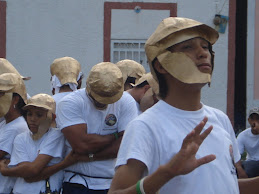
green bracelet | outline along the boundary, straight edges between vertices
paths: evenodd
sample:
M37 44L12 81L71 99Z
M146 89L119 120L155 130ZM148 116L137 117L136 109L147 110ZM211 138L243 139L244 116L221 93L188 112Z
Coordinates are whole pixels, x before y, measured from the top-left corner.
M141 190L140 189L140 180L139 180L136 185L136 188L137 194L142 194Z
M118 135L118 133L116 132L112 134L114 135L116 140L119 138Z

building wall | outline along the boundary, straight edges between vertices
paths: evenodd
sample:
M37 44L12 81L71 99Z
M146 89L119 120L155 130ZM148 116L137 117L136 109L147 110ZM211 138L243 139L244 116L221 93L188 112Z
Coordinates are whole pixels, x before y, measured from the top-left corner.
M82 64L83 72L87 75L92 66L100 62L104 61L104 46L105 38L104 33L106 25L104 22L104 6L105 0L55 0L51 1L35 0L7 0L6 21L6 57L20 72L23 76L32 76L31 80L26 82L29 94L33 95L40 92L50 93L50 79L49 66L55 58L66 56L70 56L75 58ZM170 11L166 10L142 10L138 14L132 9L114 9L111 13L111 22L110 37L114 39L126 38L147 39L157 26L161 19L170 15ZM211 86L203 88L203 93L202 102L227 112L227 95L228 73L228 29L229 25L227 25L226 32L220 35L219 39L214 48L216 54L215 61L215 66ZM229 1L221 0L198 0L191 4L189 0L144 0L140 3L175 3L177 6L177 16L192 18L214 27L213 20L214 16L219 13L228 17L229 11ZM117 3L123 2L136 3L141 1L134 1L116 0Z
M249 112L251 108L256 106L259 107L259 54L255 54L259 52L259 47L258 43L259 39L259 24L258 26L259 18L259 2L255 0L248 0L248 16L247 20L248 24L247 33L248 34L247 39L247 117ZM247 125L248 127L248 122Z

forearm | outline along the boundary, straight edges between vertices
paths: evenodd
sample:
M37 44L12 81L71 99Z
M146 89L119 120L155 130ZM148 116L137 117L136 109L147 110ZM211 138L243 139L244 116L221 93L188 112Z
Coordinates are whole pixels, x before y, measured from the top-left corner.
M88 134L81 138L80 142L73 145L72 143L71 145L72 147L76 154L85 154L98 152L111 144L115 139L114 135L112 134L106 135Z
M94 160L105 160L115 158L117 157L118 152L122 138L123 137L119 137L119 138L102 150L98 152L97 151L94 155Z
M240 194L254 194L258 192L259 188L259 177L256 177L254 178L238 179L239 188L240 192Z
M8 154L8 153L1 150L0 151L0 159L4 159L4 156Z
M154 173L146 177L143 183L143 186L145 193L151 194L155 193L160 190L161 187L165 184L171 179L173 178L173 176L168 174L165 167L164 166L160 166ZM137 192L137 183L142 179L140 178L137 180L135 180L135 184L131 186L127 185L125 185L125 183L120 184L120 188L116 188L114 187L109 190L109 194L136 194Z
M73 164L71 163L69 163L64 160L62 161L61 162L54 165L45 167L37 176L32 176L25 179L28 182L36 182L42 180L44 180L48 178L52 175L58 172L63 169L68 167L69 166Z
M22 163L17 166L12 167L10 168L6 166L2 168L1 169L1 174L5 176L17 177L21 177L24 178L32 176L36 174L36 169L35 169L32 167L30 162L24 162Z
M239 178L248 178L248 177L245 171L242 166L241 161L242 160L238 161L235 165L235 166L237 170L238 179Z

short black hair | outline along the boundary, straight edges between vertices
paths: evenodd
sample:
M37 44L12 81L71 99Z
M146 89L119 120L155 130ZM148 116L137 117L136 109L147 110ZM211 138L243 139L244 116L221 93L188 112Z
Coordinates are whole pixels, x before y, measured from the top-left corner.
M143 82L135 87L137 88L141 88L145 86L145 85L149 85L150 84L146 81Z
M25 102L24 101L20 95L16 93L13 93L13 97L18 96L19 98L19 100L15 107L17 107L15 108L19 110L17 111L19 111L21 115L25 116L26 115L26 111L23 110L24 105L25 107Z
M253 113L249 115L249 119L254 120L259 120L259 115L257 113Z
M163 74L159 73L155 68L154 66L155 62L159 62L157 58L156 57L153 61L152 65L158 80L159 88L159 96L163 99L167 96L168 90L168 86Z
M136 79L137 78L128 76L126 81L125 84L127 83L130 84L130 83L135 84Z

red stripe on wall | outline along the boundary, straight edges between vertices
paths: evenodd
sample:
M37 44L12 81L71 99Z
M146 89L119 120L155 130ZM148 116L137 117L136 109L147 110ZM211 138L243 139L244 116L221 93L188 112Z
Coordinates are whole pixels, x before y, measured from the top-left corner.
M6 58L6 1L0 1L0 57L2 58Z

